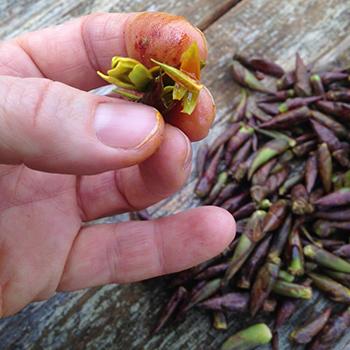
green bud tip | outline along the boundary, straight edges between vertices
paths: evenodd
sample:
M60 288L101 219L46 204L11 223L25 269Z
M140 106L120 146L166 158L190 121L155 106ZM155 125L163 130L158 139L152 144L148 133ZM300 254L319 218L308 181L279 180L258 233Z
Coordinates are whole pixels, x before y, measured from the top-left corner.
M315 256L316 254L314 247L312 245L308 245L304 247L304 253L306 256L311 257L311 258Z

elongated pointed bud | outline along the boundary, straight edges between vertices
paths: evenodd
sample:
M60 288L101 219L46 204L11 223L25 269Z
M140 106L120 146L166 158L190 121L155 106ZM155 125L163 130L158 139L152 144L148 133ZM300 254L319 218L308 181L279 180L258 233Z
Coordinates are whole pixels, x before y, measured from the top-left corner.
M196 160L196 169L198 178L200 178L204 172L209 150L208 144L204 143L206 144L201 145L197 153Z
M320 332L327 322L331 314L332 310L331 308L328 308L320 314L313 318L294 330L290 335L291 340L298 344L306 344L310 343L313 338Z
M328 269L322 269L323 274L324 273L329 277L340 283L348 288L350 288L350 274L342 272L340 272Z
M216 172L223 152L223 144L216 152L214 157L212 158L208 167L201 178L199 180L196 186L195 193L200 197L204 197L208 194L211 189L213 185L213 182L216 176Z
M283 224L285 216L286 216L288 208L288 202L287 200L281 199L272 204L263 222L263 230L264 232L268 232L273 231L277 229Z
M248 100L248 94L246 89L243 88L241 89L240 100L237 106L231 119L231 122L235 123L244 120L246 112Z
M217 179L215 185L214 185L205 201L204 200L203 204L212 204L214 200L215 200L222 189L225 185L228 179L228 174L226 171L222 171L217 177Z
M212 280L205 283L204 284L200 289L193 294L192 295L188 305L186 309L187 310L189 309L200 302L208 298L213 295L218 291L220 287L221 279L217 278Z
M317 167L318 169L317 162L317 158L315 154L313 152L308 158L305 167L305 179L306 189L308 193L312 193L311 192L315 185L317 177Z
M341 142L340 141L332 130L323 125L315 120L311 119L310 121L314 130L318 137L321 142L326 143L328 147L332 152L342 148Z
M327 114L328 114L332 115L336 117L340 120L345 122L349 122L350 120L350 105L345 103L340 102L322 101L317 101L315 104L318 109Z
M349 138L349 134L347 128L342 124L337 121L333 118L320 112L316 110L312 110L311 113L311 118L315 120L319 123L322 124L333 132L338 137L347 139Z
M277 140L272 140L266 143L257 153L248 172L248 178L250 179L257 169L258 169L263 165L273 158L281 154L289 148L290 148L290 145L288 141L284 139L275 139Z
M277 280L273 287L272 291L277 294L280 295L292 298L300 299L304 299L308 300L312 298L312 290L310 287L293 283L286 282L281 280Z
M304 122L309 119L310 113L310 109L304 106L299 108L290 110L277 115L272 119L260 125L260 128L268 128L272 129L289 128L300 123Z
M296 311L300 304L301 300L294 298L290 298L292 299L283 299L283 300L278 308L276 318L275 325L275 329L277 330L288 320L289 320ZM304 287L309 287L311 283L311 279L304 281L302 285L306 286Z
M268 297L274 286L276 281L277 281L280 268L280 261L276 262L278 263L266 262L260 269L257 275L251 291L250 308L250 314L254 317L261 308L264 302Z
M234 154L247 140L251 138L252 134L254 133L254 129L251 127L247 125L242 125L236 134L232 136L229 142L228 142L225 153L225 160L227 165L229 165L230 164Z
M331 192L332 182L333 167L331 154L328 147L326 143L322 143L318 148L317 153L317 158L319 174L323 185L323 187L326 192Z
M260 323L261 324L256 324L238 332L227 339L221 346L220 350L248 350L256 348L257 346L264 345L270 343L272 338L272 334L269 328L266 324Z
M237 61L233 60L232 67L232 71L234 80L239 84L252 90L262 92L268 93L272 93L272 91L268 88L263 85L254 75Z
M298 225L295 225L290 233L289 238L288 247L289 257L289 263L288 270L292 275L297 276L302 276L304 273L304 257L303 250L300 238L299 229Z
M350 204L350 188L343 188L341 189L336 191L318 199L315 203L319 208L324 208L341 206Z
M305 256L316 262L318 264L325 267L341 272L350 273L350 263L343 259L329 252L314 245L308 245L304 247L304 252Z
M308 69L301 57L297 52L296 57L295 79L294 89L296 92L298 96L307 96L311 95L311 88L309 80L309 76Z
M340 313L337 313L332 316L327 323L320 333L316 336L308 350L327 350L331 349L348 329L350 326L350 306Z
M249 57L242 54L235 54L233 58L241 63L241 64L249 69L255 70L274 77L281 78L285 73L282 67L280 66L276 63L268 59L260 57Z
M325 92L324 86L321 78L320 75L316 74L312 74L310 78L310 82L312 89L312 90L316 95L320 95L322 96Z
M238 271L249 256L255 247L257 242L261 240L264 236L263 229L263 222L267 212L261 210L257 210L250 218L243 233L239 239L239 242L235 250L225 274L222 283L225 287Z
M161 313L160 317L157 323L151 333L153 334L159 332L174 314L176 310L176 309L180 304L186 297L188 294L187 290L184 287L180 286L175 292L167 304L163 309Z
M258 269L262 264L264 260L268 253L270 244L272 239L272 234L264 238L251 256L241 270L241 276L238 282L237 286L244 289L248 289L252 286L253 279Z
M203 308L209 310L221 311L240 312L245 312L248 310L249 298L249 293L239 293L228 293L222 296L211 298L197 305L199 308Z
M209 156L213 156L219 147L220 147L228 141L232 137L236 134L241 127L240 123L234 123L228 127L225 131L218 136L210 147L209 150Z
M308 275L312 279L313 283L318 289L327 294L330 299L336 302L343 303L350 305L350 289L337 282L330 278L320 274L317 274L313 272L309 272Z
M328 72L324 72L320 73L320 76L324 85L328 85L334 83L332 82L345 81L347 80L349 75L348 74L344 72L334 71L330 71Z
M209 267L197 275L196 275L194 279L197 280L207 280L218 277L220 275L224 273L228 267L228 264L226 263L223 263L215 265Z
M325 96L327 100L340 102L344 102L349 103L350 101L350 90L348 89L349 90L329 91L327 92Z

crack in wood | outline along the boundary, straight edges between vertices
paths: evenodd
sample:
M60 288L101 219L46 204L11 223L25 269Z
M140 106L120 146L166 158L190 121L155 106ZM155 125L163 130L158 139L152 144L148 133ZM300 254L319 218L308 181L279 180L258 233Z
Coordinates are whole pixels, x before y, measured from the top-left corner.
M214 12L209 14L202 19L198 24L198 28L202 31L204 31L215 22L220 19L223 15L229 11L241 2L243 0L228 0L214 10Z

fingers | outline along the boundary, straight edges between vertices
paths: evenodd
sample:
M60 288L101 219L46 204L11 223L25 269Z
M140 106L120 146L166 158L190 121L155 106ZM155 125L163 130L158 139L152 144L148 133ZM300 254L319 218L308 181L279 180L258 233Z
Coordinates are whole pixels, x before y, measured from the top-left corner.
M182 53L192 42L196 41L199 47L201 59L205 60L207 56L207 50L206 41L202 33L182 17L161 13L136 13L132 14L97 14L91 15L71 21L62 25L27 34L13 41L3 43L0 47L0 75L13 75L21 77L45 77L84 90L90 90L106 83L96 75L97 70L105 72L110 66L111 58L116 55L129 56L136 58L149 66L151 65L150 57L177 67ZM177 109L169 115L169 122L177 126L187 134L191 140L196 141L204 137L208 132L215 114L215 107L208 91L203 91L196 111L189 118Z
M197 41L202 59L206 59L207 51L205 39L201 32L194 27L182 17L161 13L136 13L132 14L94 14L71 21L62 25L23 35L11 43L6 43L0 46L0 74L11 74L15 71L17 76L23 76L23 71L32 73L34 77L42 76L82 89L88 90L105 84L96 74L97 69L104 72L110 67L111 58L116 55L135 57L148 65L151 57L170 64L178 64L181 54L193 41Z
M34 78L24 79L0 76L0 163L7 164L24 164L31 168L51 172L77 174L92 174L114 169L128 167L143 161L151 155L158 147L161 141L164 127L163 119L157 111L150 107L109 98L97 96L71 88L60 83Z
M189 23L185 18L164 13L150 13L144 12L128 17L125 24L125 37L126 51L129 56L135 58L143 63L147 66L152 66L151 58L175 66L179 66L182 53L195 41L198 45L201 59L206 62L207 54L207 49L205 37L200 31Z
M165 125L164 138L162 143L158 150L149 158L139 165L98 175L81 177L77 189L78 201L83 215L82 219L86 221L95 219L103 216L145 208L169 196L179 190L184 184L189 174L191 167L191 146L187 137L178 129L169 125Z
M130 222L111 225L97 225L84 228L77 237L66 264L59 288L64 291L73 290L110 283L126 283L145 279L182 270L191 267L220 253L234 238L235 230L235 223L231 215L225 210L215 207L202 207L168 217L148 222Z
M208 89L204 88L200 92L198 104L193 112L190 116L186 114L181 112L182 106L179 106L171 110L169 114L165 116L166 121L182 130L189 138L192 141L198 141L206 137L213 122L215 117L216 109L215 104L213 98Z

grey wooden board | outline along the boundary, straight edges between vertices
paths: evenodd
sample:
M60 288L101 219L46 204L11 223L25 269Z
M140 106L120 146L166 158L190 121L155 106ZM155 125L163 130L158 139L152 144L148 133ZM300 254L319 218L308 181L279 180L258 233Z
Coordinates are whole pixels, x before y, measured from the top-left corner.
M127 0L123 1L117 0L46 0L30 1L2 0L0 3L0 38L5 38L14 37L23 32L40 28L55 24L61 23L70 19L94 12L124 12L147 11L162 11L184 16L196 25L200 24L205 17L209 16L216 11L228 1L224 0L194 0L190 1L168 0L155 1L153 0Z
M48 302L31 305L17 315L0 322L0 349L111 349L216 349L229 334L252 321L247 317L230 317L230 331L222 333L210 329L210 320L200 311L194 310L189 313L188 317L173 328L168 328L154 338L148 338L148 332L168 294L165 280L152 280L142 283L124 286L109 286L72 293L58 294ZM242 50L271 57L288 69L294 64L293 56L298 49L309 62L316 61L321 65L328 65L338 61L350 63L350 1L343 0L244 0L206 30L210 52L208 65L203 78L213 92L218 106L217 120L206 142L210 141L223 130L237 98L238 90L230 77L228 65L233 51ZM114 1L41 1L33 2L27 1L0 2L0 14L5 13L0 20L0 37L12 37L22 32L61 22L67 19L94 11L108 11L163 10L185 15L195 23L200 23L201 19L223 1ZM195 178L194 173L188 183L179 194L151 208L155 216L166 215L197 205L198 201L192 198ZM312 308L321 309L325 302L316 295L313 300L298 311L281 333L281 349L291 349L285 338L293 326L309 316ZM350 349L350 334L337 343L336 349ZM111 222L120 218L104 219Z

